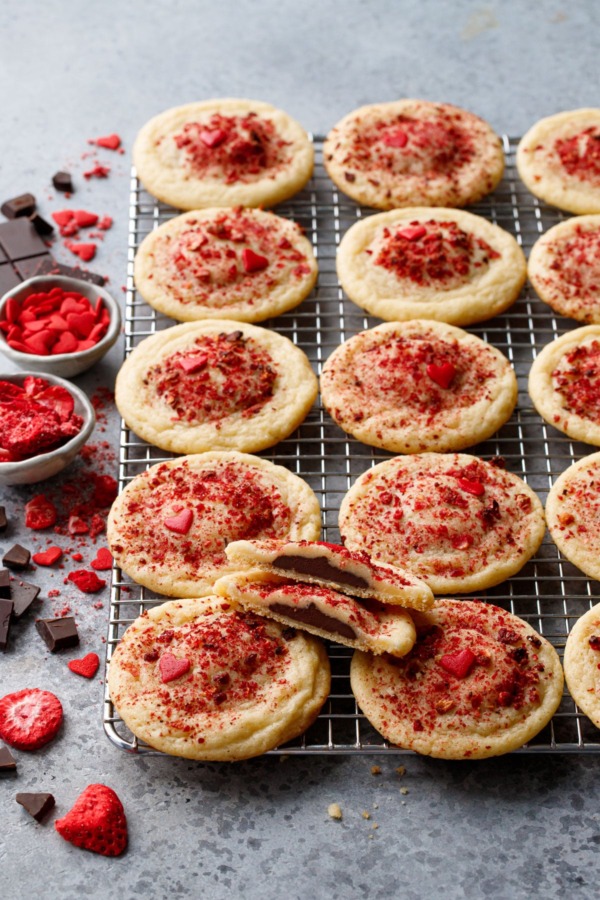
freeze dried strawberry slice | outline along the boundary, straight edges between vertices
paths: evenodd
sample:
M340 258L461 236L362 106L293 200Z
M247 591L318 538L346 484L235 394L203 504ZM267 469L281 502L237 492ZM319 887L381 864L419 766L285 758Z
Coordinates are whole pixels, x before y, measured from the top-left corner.
M47 566L51 566L61 558L63 553L62 549L55 545L48 547L45 551L41 551L33 554L32 559L38 565Z
M98 577L94 571L89 571L84 569L80 569L72 572L67 576L67 580L73 583L84 593L94 593L100 590L106 586L106 581Z
M56 411L62 421L68 420L73 412L75 403L74 399L70 392L65 388L59 385L52 385L34 395L36 400L46 406L50 407Z
M31 499L25 506L25 525L33 530L41 530L50 527L56 523L58 514L56 508L50 499L43 494L38 494Z
M440 660L440 665L448 672L458 678L463 678L467 676L471 670L476 660L476 656L469 648L460 651L442 656Z
M95 653L91 652L82 658L69 661L68 668L74 673L89 679L93 678L97 671L100 663L99 656Z
M34 750L43 746L56 736L63 719L63 710L60 701L53 693L36 688L21 690L7 695L0 699L0 735L6 743L20 750Z
M128 837L126 816L121 801L113 789L101 784L92 784L87 787L77 799L69 812L63 817L55 821L55 828L64 839L78 847L111 857L120 855L127 847Z
M444 363L440 365L432 363L427 365L426 371L429 377L439 386L445 389L448 389L453 380L456 373L456 367L451 363Z

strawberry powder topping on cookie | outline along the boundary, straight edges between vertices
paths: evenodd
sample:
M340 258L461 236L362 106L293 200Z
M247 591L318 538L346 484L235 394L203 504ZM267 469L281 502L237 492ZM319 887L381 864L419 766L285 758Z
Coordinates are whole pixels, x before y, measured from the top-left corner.
M565 355L558 366L551 375L554 388L561 396L564 408L574 414L600 425L600 341L592 340L577 347Z
M574 231L565 239L546 243L546 249L550 256L551 260L545 273L535 272L535 282L547 290L554 297L563 297L575 311L581 311L581 316L576 316L582 321L593 320L592 312L597 314L600 306L600 227L596 226L592 227L576 225ZM574 313L569 309L569 315Z
M243 115L226 115L214 113L207 122L188 122L173 138L176 145L183 153L189 168L196 178L224 178L226 184L250 183L266 176L273 177L291 161L288 144L278 133L274 124L270 119L260 117L252 112Z
M414 222L393 230L385 226L370 247L365 250L375 266L381 266L396 276L397 280L409 282L419 287L433 286L437 289L450 290L460 287L487 270L491 261L500 257L500 253L495 250L483 239L465 231L452 221L445 222L431 219L425 222Z
M581 181L590 183L596 187L600 186L600 128L592 126L568 138L558 139L555 143L554 147L561 164L567 173Z
M150 369L146 381L148 389L171 408L173 420L192 425L208 422L216 422L238 413L247 418L257 414L273 396L277 373L271 356L251 338L246 338L240 330L216 335L207 334L197 338L190 350L178 351Z

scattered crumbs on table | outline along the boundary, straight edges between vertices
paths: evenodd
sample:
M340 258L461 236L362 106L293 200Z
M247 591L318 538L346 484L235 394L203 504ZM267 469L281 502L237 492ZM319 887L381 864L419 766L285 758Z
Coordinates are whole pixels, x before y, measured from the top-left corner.
M328 815L333 819L338 820L342 820L343 816L341 808L338 803L331 803L328 807Z

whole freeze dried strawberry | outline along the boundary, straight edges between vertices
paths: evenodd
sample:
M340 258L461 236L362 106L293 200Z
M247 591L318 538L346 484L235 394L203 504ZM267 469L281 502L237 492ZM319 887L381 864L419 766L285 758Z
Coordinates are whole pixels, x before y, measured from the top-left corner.
M44 745L54 738L62 724L63 712L60 700L53 693L37 688L21 690L7 695L0 699L0 735L6 743L20 750L34 750Z
M128 839L126 818L122 803L113 789L101 784L93 784L88 786L78 798L69 812L63 817L55 821L55 828L64 839L79 847L107 856L119 856L126 848Z

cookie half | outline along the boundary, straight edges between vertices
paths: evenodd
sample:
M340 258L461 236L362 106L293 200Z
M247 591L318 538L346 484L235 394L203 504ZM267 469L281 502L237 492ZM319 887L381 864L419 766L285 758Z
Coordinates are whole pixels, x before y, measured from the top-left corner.
M305 185L311 176L314 163L314 153L311 141L301 125L284 112L264 102L246 99L224 98L192 103L166 110L147 122L140 131L133 146L133 160L138 178L149 192L160 200L182 210L221 206L271 206L291 197Z
M550 424L573 439L600 446L600 325L589 325L569 332L544 347L533 363L529 375L528 388L531 399L538 413Z
M425 453L386 460L363 473L344 497L339 514L339 526L343 541L352 550L362 550L378 562L389 563L411 572L429 585L434 594L474 592L496 585L518 572L540 546L545 530L543 508L536 494L517 476L488 462L466 454Z
M223 319L177 325L148 337L131 352L118 373L115 391L116 404L123 419L136 434L155 446L177 453L198 453L210 450L234 450L254 452L273 445L290 435L306 417L317 395L318 384L305 353L284 336L258 326Z
M565 557L587 575L596 580L600 580L600 453L594 453L585 457L572 465L561 474L552 487L548 495L545 508L548 527L553 540Z
M409 573L388 564L384 565L375 562L362 552L353 552L344 546L318 541L254 541L242 540L228 544L226 554L229 561L240 569L258 568L270 575L288 577L294 580L325 586L352 596L376 600L380 603L420 609L428 608L433 602L433 596L427 585Z
M564 654L564 671L568 690L578 706L590 719L596 727L600 727L600 605L599 603L578 619L567 637Z
M242 321L257 322L283 313L296 306L310 293L317 279L317 264L310 243L296 223L266 211L238 207L197 210L177 216L157 228L144 238L135 257L134 276L137 289L147 302L160 312L179 321L193 321L209 318L228 318Z
M445 103L437 103L415 99L402 100L363 106L346 115L329 133L323 147L323 160L327 173L341 191L362 204L382 209L419 205L462 207L476 202L494 189L501 179L504 168L504 156L500 139L485 121L464 109Z
M528 276L538 296L560 314L587 324L600 324L600 215L574 217L561 222L550 229L536 241L531 251L528 262Z
M448 759L479 759L503 754L519 748L536 736L550 720L560 703L563 689L563 674L558 655L550 643L534 631L526 622L496 606L480 601L461 601L442 599L431 611L415 613L417 640L413 650L401 659L376 657L356 651L351 664L351 685L359 706L371 724L391 743L429 756Z
M413 647L416 634L411 616L404 608L385 606L373 600L359 600L326 586L303 583L255 569L225 576L215 583L215 592L224 597L231 597L244 608L273 619L287 626L296 627L320 637L333 640L343 645L377 654L388 653L394 656L403 656Z
M215 451L175 459L160 463L133 478L112 506L107 522L107 538L112 555L121 569L137 582L161 594L178 597L196 597L211 593L215 580L234 569L225 556L225 547L232 540L262 538L319 539L321 518L318 500L308 484L285 468L258 457L235 452Z
M516 157L517 170L526 187L537 197L549 204L576 214L589 214L600 213L600 108L582 108L560 113L540 120L524 135L519 144Z
M334 420L343 430L364 443L398 453L440 452L463 449L490 437L509 419L517 402L518 388L514 369L502 353L482 340L458 328L433 321L413 320L408 322L386 323L356 335L337 348L325 362L320 378L320 386L323 403Z
M339 281L350 299L373 315L389 321L402 321L415 318L432 319L457 325L465 325L489 319L507 309L515 302L526 279L526 259L514 236L479 216L459 210L413 207L374 215L359 220L346 232L339 246L336 262Z
M318 640L242 610L234 601L215 596L174 600L146 611L128 628L109 662L108 684L111 699L121 718L136 736L154 748L173 755L192 759L232 761L256 756L300 735L314 721L330 690L330 668L326 652Z

